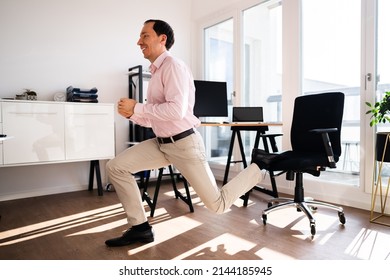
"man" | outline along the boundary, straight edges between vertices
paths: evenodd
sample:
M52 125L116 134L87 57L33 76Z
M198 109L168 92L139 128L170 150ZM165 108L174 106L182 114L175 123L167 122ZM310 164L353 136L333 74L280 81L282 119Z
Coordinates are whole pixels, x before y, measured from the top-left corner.
M194 81L191 72L183 62L173 57L169 52L174 42L174 33L171 27L166 22L159 20L147 20L142 29L138 43L145 58L151 62L150 70L152 75L148 85L147 98L147 104L137 103L135 99L121 98L118 104L118 113L124 117L139 125L152 128L157 137L142 142L129 148L107 163L107 172L110 179L124 208L130 228L122 236L105 241L107 246L122 246L138 242L146 243L154 241L154 232L147 219L138 185L133 174L143 170L157 169L172 164L177 168L190 184L207 208L217 213L224 213L234 202L238 198L262 180L264 174L256 164L251 164L220 190L208 164L202 137L195 129L201 123L193 114L195 95Z

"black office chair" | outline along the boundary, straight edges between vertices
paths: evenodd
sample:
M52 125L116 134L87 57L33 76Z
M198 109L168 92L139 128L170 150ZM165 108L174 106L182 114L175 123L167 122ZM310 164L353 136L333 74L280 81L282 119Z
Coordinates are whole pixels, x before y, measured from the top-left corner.
M327 168L336 168L336 164L341 154L341 145L340 136L344 104L344 94L339 92L333 92L300 96L295 100L290 139L291 140L292 150L286 151L276 155L257 150L252 151L259 153L264 153L264 157L261 158L266 170L274 172L277 176L286 173L286 179L292 181L295 179L295 193L293 199L283 198L275 198L270 200L267 209L263 211L262 217L264 226L267 221L267 215L273 211L292 206L305 213L310 222L310 226L312 237L316 232L315 220L312 211L317 209L317 205L332 209L337 211L340 223L344 225L346 220L344 215L343 208L304 197L303 178L303 174L306 173L317 176Z

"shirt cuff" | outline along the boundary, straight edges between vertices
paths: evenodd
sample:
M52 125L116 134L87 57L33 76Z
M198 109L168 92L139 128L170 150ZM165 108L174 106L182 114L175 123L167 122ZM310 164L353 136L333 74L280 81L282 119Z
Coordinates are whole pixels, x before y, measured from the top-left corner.
M134 114L143 114L144 104L140 103L137 102L135 105L134 110Z

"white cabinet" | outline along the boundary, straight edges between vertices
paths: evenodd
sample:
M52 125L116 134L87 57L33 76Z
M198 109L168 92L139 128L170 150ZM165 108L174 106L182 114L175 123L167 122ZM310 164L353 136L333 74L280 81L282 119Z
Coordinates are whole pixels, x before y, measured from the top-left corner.
M3 141L0 140L0 167L3 163ZM2 109L0 105L0 134L3 134L2 117Z
M115 140L113 136L114 130L114 111L112 106L108 105L102 105L98 104L91 106L91 104L68 104L65 107L65 134L66 160L93 159L100 158L104 159L112 157L115 153Z
M0 162L0 166L8 166L49 163L106 159L114 158L115 152L114 104L93 104L62 102L18 101L0 101L0 116L2 116L2 123L0 121L0 131L2 125L3 133L13 137L12 139L3 142L0 146L0 155L4 162Z
M13 136L12 140L3 142L3 164L14 164L59 161L65 159L64 124L63 120L64 114L64 106L60 104L38 103L32 102L2 102L3 126L4 133L10 136Z

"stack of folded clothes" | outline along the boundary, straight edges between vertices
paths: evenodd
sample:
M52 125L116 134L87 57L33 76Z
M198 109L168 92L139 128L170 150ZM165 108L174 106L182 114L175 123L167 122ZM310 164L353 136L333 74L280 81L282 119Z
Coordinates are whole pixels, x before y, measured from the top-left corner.
M66 91L67 93L67 101L70 102L80 102L93 103L97 103L98 101L97 89L96 87L89 89L85 89L75 88L71 86L69 86Z

